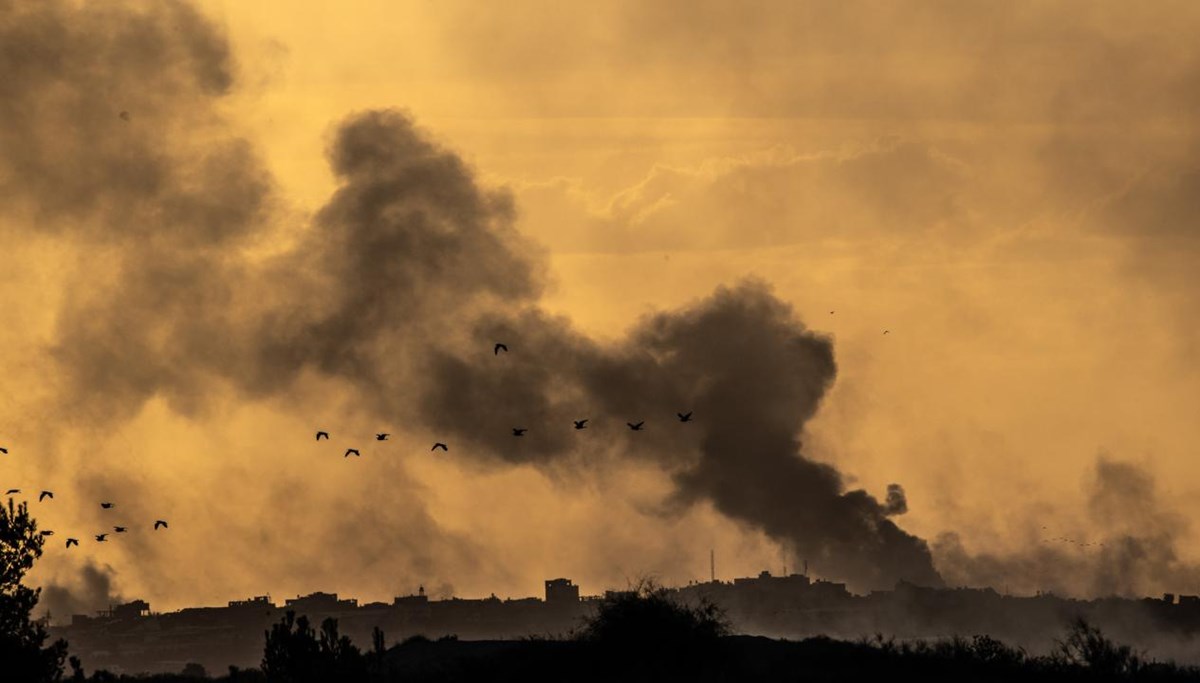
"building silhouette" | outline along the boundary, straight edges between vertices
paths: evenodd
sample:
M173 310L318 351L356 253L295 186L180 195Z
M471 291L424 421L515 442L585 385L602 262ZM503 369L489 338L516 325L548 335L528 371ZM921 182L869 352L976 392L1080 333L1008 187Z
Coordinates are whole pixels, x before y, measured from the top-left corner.
M693 603L709 600L723 608L737 632L795 639L819 635L852 639L879 634L901 638L933 638L986 634L1035 653L1046 651L1074 617L1084 617L1115 639L1148 650L1154 655L1187 663L1200 659L1191 639L1200 633L1200 596L1165 594L1161 598L1076 600L1044 593L1026 597L1003 595L990 588L932 589L902 582L892 590L855 595L842 583L810 578L806 573L775 576L766 571L752 577L696 582L669 591L678 600ZM187 662L198 662L213 672L232 666L257 667L262 657L264 633L288 611L307 616L314 626L329 616L338 620L340 630L362 648L370 647L372 629L382 628L390 644L418 634L431 638L453 635L462 640L502 640L536 636L566 636L578 628L599 603L601 596L582 596L578 585L566 578L546 579L544 598L429 599L423 590L385 602L360 603L331 593L317 592L285 600L279 607L266 595L231 601L225 607L199 607L154 614L146 601L136 600L90 615L74 615L69 625L51 627L53 636L67 638L72 653L81 657L88 667L126 673L179 671ZM625 591L606 591L604 595L611 598Z

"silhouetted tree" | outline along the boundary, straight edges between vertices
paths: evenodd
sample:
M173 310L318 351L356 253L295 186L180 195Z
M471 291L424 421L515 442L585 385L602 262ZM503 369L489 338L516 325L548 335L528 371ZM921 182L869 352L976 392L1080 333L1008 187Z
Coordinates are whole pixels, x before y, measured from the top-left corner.
M327 681L362 681L366 679L366 665L361 653L346 636L339 636L336 619L328 618L323 621L319 635L312 629L306 616L296 617L294 611L288 611L278 624L265 633L266 641L261 669L267 680L273 683L323 683Z
M377 626L372 630L372 650L368 658L368 670L372 681L383 681L387 680L387 671L385 658L386 652L386 648L384 632Z
M86 680L81 661L78 657L71 655L68 660L72 672L71 679L73 681L84 681Z
M600 658L598 662L615 676L656 679L662 676L683 677L696 670L711 666L717 662L723 649L721 639L731 632L729 622L720 607L707 599L692 606L677 600L669 590L649 581L642 581L634 590L606 595L576 637L593 647Z
M657 647L679 644L711 645L721 637L730 633L730 626L724 611L713 602L703 598L697 605L689 605L677 600L669 589L659 586L652 581L643 581L631 591L610 593L600 601L597 611L586 623L579 635L580 640L610 644L651 644Z
M191 678L208 678L208 673L204 666L198 663L192 662L185 665L181 673L181 676Z
M1056 655L1060 660L1072 665L1084 667L1095 673L1108 676L1134 676L1144 669L1147 663L1141 654L1128 645L1119 645L1104 636L1099 628L1092 625L1080 616L1072 624L1065 639L1057 643Z
M0 506L0 660L6 680L36 683L61 680L67 651L66 641L58 640L46 647L42 647L49 636L45 624L32 619L31 615L38 601L41 589L31 589L21 584L22 579L41 555L44 538L37 531L36 522L29 514L25 502L15 507L10 497L7 507Z

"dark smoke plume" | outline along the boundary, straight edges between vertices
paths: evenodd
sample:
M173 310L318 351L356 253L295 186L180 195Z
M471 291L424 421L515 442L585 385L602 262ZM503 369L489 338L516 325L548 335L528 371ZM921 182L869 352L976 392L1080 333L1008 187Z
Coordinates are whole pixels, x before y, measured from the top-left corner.
M906 494L902 486L894 483L888 485L885 506L887 514L892 515L898 515L905 514L908 510Z
M421 387L414 400L421 425L475 445L468 453L483 452L506 461L556 464L578 451L578 435L566 427L584 415L592 420L589 434L636 458L658 460L673 473L681 502L709 501L727 515L755 526L859 587L887 586L902 578L921 583L938 583L926 546L885 518L890 510L862 491L844 492L840 475L833 468L801 457L799 437L806 421L814 415L836 372L831 342L808 331L764 285L752 282L721 290L693 307L644 319L625 342L609 348L597 345L536 308L537 269L511 228L511 204L479 189L459 158L421 138L406 117L393 112L369 112L344 123L330 154L343 185L320 215L306 253L319 253L331 275L332 304L288 338L276 339L270 357L291 359L350 380L374 399L368 405L388 417L404 410L406 387ZM498 359L490 350L496 339L510 342L514 351ZM674 413L694 409L697 422L677 425ZM646 420L650 428L634 434L625 423ZM514 442L512 427L529 426L531 433Z
M78 573L78 580L69 585L53 582L43 587L39 601L38 609L49 614L54 623L68 623L72 615L80 614L91 615L100 610L125 602L125 598L114 592L112 587L113 569L108 566L98 566L88 561Z
M510 461L547 462L569 454L576 435L560 427L584 415L615 449L639 460L656 460L673 473L680 502L708 501L726 515L761 529L799 555L820 562L827 572L861 588L891 586L898 578L924 584L940 584L925 544L886 518L895 511L862 491L846 491L836 469L803 457L799 438L807 420L815 413L836 372L831 341L808 331L763 283L748 282L719 291L691 307L646 318L622 344L605 349L575 335L563 324L533 313L504 321L489 319L478 328L476 350L493 338L516 339L520 350L499 366L477 353L458 355L436 350L422 409L431 426L469 440ZM539 425L547 435L530 434L517 444L509 434L510 425ZM679 410L695 410L695 423L679 424L673 416ZM631 432L625 422L648 421L645 431Z
M29 232L67 233L95 255L80 268L59 313L52 352L66 379L63 408L103 425L134 417L151 398L162 397L175 412L195 416L227 387L250 399L284 395L307 372L352 386L362 411L383 420L456 438L455 454L492 463L533 463L551 470L582 469L586 454L654 461L673 476L677 504L709 503L728 516L752 526L856 588L890 587L898 580L939 584L926 544L887 519L907 506L898 488L882 503L862 490L846 491L839 471L805 456L800 438L837 373L831 341L808 330L762 282L724 288L688 307L647 317L618 345L599 345L538 308L545 266L540 249L514 231L515 210L509 194L482 189L461 157L433 142L399 111L374 111L353 115L338 128L328 155L340 188L303 232L279 232L272 182L250 145L222 127L213 104L233 86L231 61L224 38L185 3L167 3L139 11L51 2L27 15L0 4L0 76L0 109L6 122L0 197L13 200ZM252 248L284 234L297 246L268 257L251 257ZM590 438L604 446L581 446L569 420L591 418ZM490 350L501 339L513 350L499 359ZM695 411L693 423L676 422L676 411ZM510 434L517 425L531 429L518 443ZM634 434L624 424L645 420L647 428Z

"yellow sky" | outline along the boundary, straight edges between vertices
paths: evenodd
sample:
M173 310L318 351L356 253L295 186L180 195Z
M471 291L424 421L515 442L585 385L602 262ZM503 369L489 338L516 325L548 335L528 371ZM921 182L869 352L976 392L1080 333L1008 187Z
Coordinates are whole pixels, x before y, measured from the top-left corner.
M272 239L254 247L270 254L296 238L337 187L326 154L339 121L356 111L395 107L408 111L425 133L466 159L483 185L512 191L518 230L548 249L549 288L539 303L596 340L619 340L645 314L686 305L748 275L766 280L808 327L832 336L839 375L804 437L809 456L836 466L854 486L882 498L889 482L904 484L910 509L897 523L935 545L934 562L952 582L995 576L939 554L938 535L958 532L967 551L1022 558L1047 534L1097 538L1134 533L1094 504L1098 457L1133 463L1154 477L1156 494L1130 508L1168 525L1171 546L1184 561L1200 561L1187 519L1200 512L1197 476L1197 257L1195 107L1200 101L1199 9L1193 3L1129 3L823 2L605 2L587 7L551 2L206 2L198 5L229 38L237 84L216 103L162 108L183 126L211 126L249 140L273 178ZM288 393L254 400L214 382L211 402L193 412L158 395L133 414L94 425L57 398L52 347L60 339L59 310L87 308L121 268L113 245L89 251L65 231L28 229L40 219L9 215L0 368L9 379L0 403L0 438L46 451L46 463L6 462L4 476L21 486L119 497L104 469L122 467L138 488L138 511L177 518L167 538L47 553L42 576L67 584L86 561L111 566L116 590L165 609L271 592L277 596L326 589L378 600L426 586L463 595L534 595L545 577L571 576L593 593L649 572L675 583L705 576L711 546L726 577L780 566L782 551L759 530L727 519L706 504L663 515L671 480L654 466L628 463L583 474L428 459L422 452L429 433L374 423L355 409L354 386L310 372ZM300 450L317 424L342 432L390 431L414 456L349 464ZM42 514L45 526L95 526L97 513L67 494ZM1146 569L1127 584L1140 591L1198 592L1200 585L1166 585L1176 573ZM1012 577L1021 590L1041 588L1048 568ZM173 133L199 155L207 149L201 133ZM326 555L331 543L354 556L351 568ZM248 493L267 478L277 487L264 499ZM248 297L239 312L270 304Z

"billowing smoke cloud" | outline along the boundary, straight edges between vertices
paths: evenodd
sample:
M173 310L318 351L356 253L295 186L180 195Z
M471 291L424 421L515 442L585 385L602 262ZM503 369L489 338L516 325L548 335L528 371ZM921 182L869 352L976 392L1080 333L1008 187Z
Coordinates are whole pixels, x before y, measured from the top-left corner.
M38 610L49 614L54 623L68 623L71 616L77 614L92 615L96 612L124 602L125 598L113 590L113 569L108 566L100 566L88 561L80 570L73 581L66 583L52 582L43 587L39 601Z
M1030 544L1033 550L1001 555L988 552L971 553L956 534L944 534L934 545L938 568L950 583L978 586L1007 586L1020 593L1047 591L1062 595L1139 597L1163 590L1178 592L1191 589L1198 568L1180 558L1178 539L1187 535L1186 519L1162 507L1152 476L1142 467L1101 457L1095 464L1094 479L1090 485L1085 524L1080 524L1067 513L1046 520ZM1098 535L1081 532L1080 528L1104 529Z
M906 495L902 486L898 484L889 484L887 488L887 494L885 502L885 508L888 515L901 515L906 513L908 508Z
M658 314L645 319L622 345L601 348L570 333L566 327L533 313L508 322L484 320L473 348L484 348L491 339L513 340L512 351L500 364L479 355L436 354L424 412L430 423L513 461L547 461L570 453L582 437L568 429L572 419L590 419L588 438L602 438L618 452L663 463L673 474L681 502L709 501L727 515L761 529L799 555L819 561L831 575L843 577L858 587L891 585L900 577L922 583L938 583L926 546L885 518L890 510L863 491L846 492L837 470L804 457L798 437L817 409L836 372L830 340L809 332L760 282L719 289L713 296L682 310ZM514 442L510 427L532 426L531 433ZM692 422L682 423L675 414L693 412ZM647 426L635 432L627 426L645 421Z
M596 344L538 308L544 266L538 249L515 233L509 195L482 189L460 157L432 142L402 112L377 110L352 116L336 131L328 154L340 187L306 230L281 230L271 181L249 144L232 133L213 112L233 81L227 46L218 32L182 2L137 10L50 3L29 12L5 9L3 76L6 119L2 196L16 199L15 223L30 233L68 234L89 258L66 291L53 336L53 356L65 379L59 406L98 425L118 425L161 397L175 413L201 417L227 389L249 398L285 397L311 374L352 387L357 412L451 440L454 455L483 462L533 463L548 470L572 471L591 453L611 464L627 458L656 463L673 477L676 505L707 502L859 588L889 586L900 578L931 585L940 582L925 544L887 518L900 511L892 494L884 505L862 490L847 491L838 470L805 456L800 439L836 374L831 341L809 331L761 282L737 284L683 309L647 317L620 344ZM335 519L318 516L306 535L336 543L344 561L368 567L380 562L377 542L352 542L362 518L404 535L414 528L436 544L437 528L412 496L413 508L384 520L362 505ZM297 506L287 479L264 487L271 505ZM293 530L307 519L298 509L288 516ZM571 430L571 419L590 419L587 430ZM496 340L510 344L509 354L493 354ZM530 433L516 440L512 427L528 427ZM624 424L645 421L645 430L634 432ZM675 413L694 412L686 424Z

